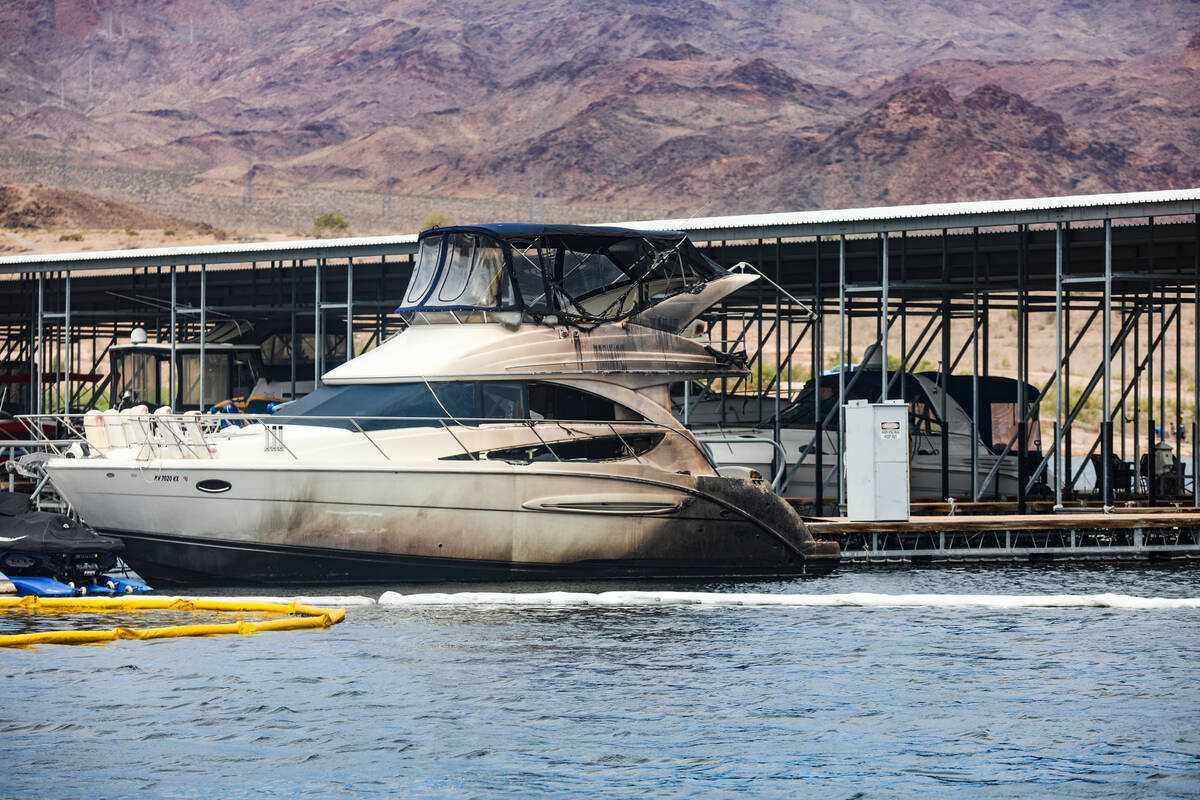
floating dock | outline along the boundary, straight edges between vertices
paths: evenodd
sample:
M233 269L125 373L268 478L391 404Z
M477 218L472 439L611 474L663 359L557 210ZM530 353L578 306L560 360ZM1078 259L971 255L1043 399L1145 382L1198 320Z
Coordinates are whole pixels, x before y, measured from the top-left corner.
M844 567L874 567L960 564L1017 564L1065 562L1132 563L1200 562L1200 508L1116 508L1107 513L1100 509L1072 509L1057 513L1020 515L1000 514L917 516L902 522L853 522L840 518L811 518L807 524L814 537L840 543Z

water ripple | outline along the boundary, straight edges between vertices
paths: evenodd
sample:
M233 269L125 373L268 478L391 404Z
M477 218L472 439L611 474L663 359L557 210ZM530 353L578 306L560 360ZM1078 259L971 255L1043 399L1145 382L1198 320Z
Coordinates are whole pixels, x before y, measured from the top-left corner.
M353 606L345 623L327 630L15 651L0 654L5 686L0 796L295 798L355 797L496 798L893 797L1196 797L1200 786L1200 609L1182 603L1142 605L1110 598L1200 598L1200 570L1051 569L964 569L845 574L812 581L532 584L516 586L430 586L404 590L417 595L623 595L622 602L486 602ZM1086 602L951 602L947 597L1074 597ZM922 603L862 602L862 597L935 597ZM379 597L378 589L352 587L347 596ZM334 593L304 587L313 603ZM722 602L704 600L714 594L743 596ZM674 592L702 599L673 602ZM828 597L859 598L836 606Z

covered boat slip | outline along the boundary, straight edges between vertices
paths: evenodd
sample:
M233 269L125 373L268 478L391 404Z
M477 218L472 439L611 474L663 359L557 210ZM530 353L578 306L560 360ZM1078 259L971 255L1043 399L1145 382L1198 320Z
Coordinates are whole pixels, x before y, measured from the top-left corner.
M681 417L707 408L715 425L757 427L778 440L789 423L841 440L841 400L864 393L913 403L940 449L943 485L936 499L954 498L958 513L997 497L996 456L1014 457L1019 479L1005 509L1015 513L1088 504L1098 509L1128 503L1194 505L1196 398L1200 391L1200 344L1194 322L1200 309L1200 188L1176 191L623 223L650 236L682 230L708 260L766 278L743 288L703 315L696 337L718 351L744 350L750 374L681 387ZM520 268L546 258L537 247L514 248L503 270L495 254L472 249L481 266L463 286L448 286L431 267L423 298L405 298L418 246L416 235L0 258L1 368L29 378L16 411L82 411L108 390L104 383L73 380L78 372L104 372L105 352L142 326L159 343L262 343L265 367L296 386L373 347L416 318L404 309L435 298L457 322L500 321L518 305L545 325L579 326L638 313L640 297L618 288L596 295L566 290L572 264L559 254L562 284L531 283ZM845 500L839 453L812 446L802 459L821 476L801 505L818 516L838 513ZM951 403L970 419L970 487L951 489ZM918 410L911 374L944 391ZM579 247L574 265L591 274L615 273ZM485 226L535 240L553 226ZM437 265L454 256L453 237L479 234L448 228ZM220 402L200 369L199 403ZM704 270L703 262L680 258L676 269ZM1015 341L1002 340L998 330L1015 322ZM172 387L180 377L168 368L164 381ZM664 271L662 290L671 291L671 275ZM512 281L495 280L506 269Z

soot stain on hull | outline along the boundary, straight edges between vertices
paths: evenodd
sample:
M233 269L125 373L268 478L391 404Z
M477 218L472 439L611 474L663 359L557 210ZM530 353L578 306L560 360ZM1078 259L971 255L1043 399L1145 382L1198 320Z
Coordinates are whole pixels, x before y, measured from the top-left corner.
M813 576L826 574L836 568L841 556L836 552L813 552L802 558L775 550L770 555L758 550L758 558L712 559L693 551L692 558L662 558L651 554L616 560L591 560L554 564L442 558L258 543L222 542L110 531L126 542L128 563L144 578L155 583L178 584L255 582L272 584L404 582L623 577L736 577Z

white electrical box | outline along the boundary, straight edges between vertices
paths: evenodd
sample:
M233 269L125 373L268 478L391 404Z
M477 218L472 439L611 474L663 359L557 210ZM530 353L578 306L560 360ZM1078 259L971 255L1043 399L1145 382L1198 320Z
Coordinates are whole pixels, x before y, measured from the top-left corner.
M902 400L891 400L873 404L863 400L852 400L845 407L845 432L844 453L847 511L849 521L907 521L910 517L910 460L907 404Z

